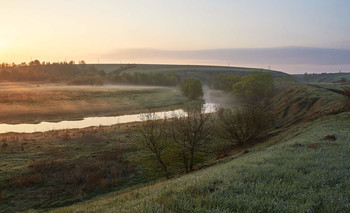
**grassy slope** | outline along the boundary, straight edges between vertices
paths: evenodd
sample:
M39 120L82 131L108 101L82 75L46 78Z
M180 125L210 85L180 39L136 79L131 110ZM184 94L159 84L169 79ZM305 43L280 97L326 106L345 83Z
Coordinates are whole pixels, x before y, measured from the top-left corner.
M350 211L350 163L348 159L350 152L350 112L328 116L310 123L306 123L292 128L271 140L277 140L281 143L260 150L252 151L247 154L239 156L228 162L187 175L180 178L162 182L120 194L112 194L80 204L55 210L54 212L75 212L79 211L92 212L165 212L173 211L178 212L230 212L235 211L240 212L244 211L255 212L260 211L287 212L325 212ZM327 134L336 134L337 141L328 141L323 138Z
M291 83L287 88L283 90L271 100L272 104L271 103L272 109L276 115L277 125L280 127L288 127L295 124L302 122L310 121L323 116L331 114L335 114L339 113L342 109L342 96L338 94L325 89L315 87L307 85L295 83ZM338 85L333 85L329 86L326 87L340 89Z
M347 80L348 81L350 81L350 73L324 73L320 74L310 74L306 75L306 79L304 74L298 74L292 75L298 80L304 82L334 82L339 81L343 78Z
M228 162L205 169L179 178L132 190L127 190L123 193L115 193L80 204L55 210L57 212L94 211L103 212L159 212L204 212L209 211L213 212L272 211L288 212L319 211L349 211L350 193L350 163L347 159L350 152L350 113L335 114L342 110L339 101L341 96L330 91L303 85L292 85L273 99L274 109L281 125L285 131L271 138L263 144L258 144L251 148L249 153L244 155L235 155ZM337 134L337 141L330 141L324 140L324 135Z
M214 74L227 74L244 75L248 74L253 71L260 71L269 72L275 77L282 77L287 74L281 72L256 68L235 67L213 66L188 65L166 65L144 64L137 64L135 68L131 68L122 72L174 72L178 74L182 78L191 77L195 77L200 79L205 80L210 76ZM98 69L104 69L107 73L111 72L121 66L120 64L93 64Z
M30 209L42 209L68 205L77 202L88 199L97 195L126 188L138 184L149 181L149 177L144 174L142 169L136 168L130 161L138 150L134 143L129 140L136 124L121 124L112 126L100 127L92 127L81 129L54 131L27 134L21 133L12 133L0 134L0 179L0 212L11 212L24 211ZM3 144L9 145L5 148Z

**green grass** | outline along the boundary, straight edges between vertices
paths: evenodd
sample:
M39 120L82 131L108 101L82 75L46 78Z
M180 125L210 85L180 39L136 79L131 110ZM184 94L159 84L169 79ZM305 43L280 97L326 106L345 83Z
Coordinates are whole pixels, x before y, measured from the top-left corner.
M336 114L343 111L342 95L335 93L325 89L313 87L308 85L296 83L291 83L289 84L283 84L277 86L283 88L280 92L273 97L271 101L271 109L275 114L276 124L278 127L282 127L289 126L312 120L331 114ZM333 85L332 87L338 87Z
M54 210L53 212L350 212L350 163L348 159L350 152L350 112L336 115L328 116L321 119L292 128L278 136L279 143L261 150L256 150L240 156L235 156L230 161L177 178L122 193L113 193L109 195L79 204ZM324 140L324 136L329 134L336 135L337 141Z
M167 181L162 181L161 173L149 173L140 162L142 158L131 136L137 124L129 124L72 130L52 131L44 133L22 134L0 134L0 212L9 212L29 210L40 211L51 209L55 212L228 212L292 212L349 211L350 187L350 164L347 159L350 153L350 113L341 113L340 95L323 89L300 84L290 83L286 85L278 85L282 90L271 101L281 127L268 140L248 148L248 153L242 155L242 150L234 150L232 156L217 161L210 155L206 156L204 166L213 165L188 175L180 176ZM95 99L121 101L123 96L128 103L133 103L140 110L160 106L167 108L174 107L183 97L176 88L154 89L152 92L142 91L138 92L120 91L120 96L103 93L93 93ZM35 170L31 165L41 160L50 163L53 156L55 164L45 167L40 171ZM114 165L118 167L118 171L122 171L115 181L111 169ZM337 141L324 141L324 135L337 135ZM118 153L117 157L105 160L104 154ZM83 100L91 95L77 96ZM56 150L57 156L50 154L51 150ZM2 147L6 143L9 147ZM53 209L60 206L64 208Z
M211 75L222 74L245 75L249 74L251 72L256 71L260 71L267 72L271 73L273 77L284 77L286 74L282 72L257 68L237 67L215 66L188 65L168 65L146 64L136 64L134 68L128 69L120 73L125 73L125 72L129 73L138 72L154 73L161 72L165 73L169 72L178 74L182 78L197 78L206 81ZM108 73L116 69L122 65L118 64L94 64L95 67L99 69L103 69Z
M22 211L30 209L43 209L67 205L88 199L101 194L122 189L152 180L152 178L145 175L142 168L131 162L138 150L130 139L131 132L135 124L126 124L106 127L95 127L73 130L51 131L43 133L22 134L8 133L0 135L0 145L8 144L6 148L0 146L0 212L7 212ZM112 171L114 167L116 174Z
M320 74L307 74L305 79L305 75L303 74L298 74L292 75L298 80L304 82L335 82L339 81L343 79L347 80L349 83L350 79L350 73L324 73Z

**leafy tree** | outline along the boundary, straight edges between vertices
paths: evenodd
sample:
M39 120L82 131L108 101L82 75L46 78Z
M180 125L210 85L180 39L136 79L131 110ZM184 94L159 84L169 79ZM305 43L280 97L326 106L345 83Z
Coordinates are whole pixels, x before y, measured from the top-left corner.
M223 90L229 92L233 89L232 88L233 85L241 80L241 78L240 76L230 75L220 75L215 78L213 84L212 82L212 86L214 89Z
M203 96L203 92L202 85L201 81L198 79L193 78L189 78L182 81L182 82L180 86L181 90L185 96L186 96L192 100Z
M40 66L41 64L39 60L36 60L29 62L29 66Z
M273 91L274 86L274 82L272 77L271 75L267 73L258 72L254 72L246 76L242 77L241 81L233 85L232 90L233 93L248 100L249 101L253 102L257 102L271 95Z

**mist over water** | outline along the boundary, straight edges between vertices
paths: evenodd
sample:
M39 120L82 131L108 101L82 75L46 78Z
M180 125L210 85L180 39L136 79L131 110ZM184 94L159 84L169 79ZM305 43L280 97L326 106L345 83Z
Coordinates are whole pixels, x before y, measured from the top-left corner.
M52 122L43 122L36 124L0 124L0 134L3 133L13 132L18 133L26 133L43 132L53 130L76 129L97 126L108 126L118 124L134 122L139 122L143 121L142 117L146 113L141 113L139 114L125 115L119 116L97 117L88 117L81 120L68 121ZM169 111L156 112L156 116L161 119L165 117L170 118L176 116L186 116L186 112L181 109ZM203 106L204 112L207 113L215 112L219 106L214 102L207 102L210 100L209 98ZM211 93L213 92L207 89L206 93Z
M10 132L24 133L43 132L53 130L71 129L78 128L83 128L102 125L105 126L119 124L124 123L137 122L142 121L141 117L142 113L138 114L117 116L99 117L87 117L81 120L68 121L54 122L43 122L36 124L0 124L0 134ZM233 97L226 93L222 91L210 89L208 86L203 86L203 98L205 101L203 108L206 113L214 112L220 107L226 108L233 106L232 101ZM156 112L157 116L161 118L165 116L169 118L177 114L185 116L186 114L182 109L178 109L178 110L162 112ZM106 85L101 87L101 89L124 89L137 88L134 86ZM161 88L159 87L155 87L139 86L138 89L155 88ZM89 88L89 86L77 86L76 89L85 89Z
M218 106L216 107L221 107L225 108L230 107L233 105L233 100L234 98L228 94L222 91L218 90L211 89L207 86L204 86L203 89L203 94L204 92L203 98L205 101L205 103L216 103L214 104Z

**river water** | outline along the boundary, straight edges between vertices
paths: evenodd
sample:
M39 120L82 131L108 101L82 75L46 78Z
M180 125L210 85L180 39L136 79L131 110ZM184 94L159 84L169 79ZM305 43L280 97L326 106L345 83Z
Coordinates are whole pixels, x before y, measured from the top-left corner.
M43 132L53 130L71 129L80 128L84 128L94 126L105 126L117 124L127 123L141 121L141 116L144 114L135 114L131 115L114 116L106 117L88 117L81 120L68 121L54 122L43 122L36 124L0 124L0 133L14 132L17 133L24 133ZM158 112L155 114L162 119L164 116L171 117L175 114L180 115L186 115L182 109L177 109L179 110ZM213 112L215 111L218 105L213 103L205 103L204 108L206 113Z

